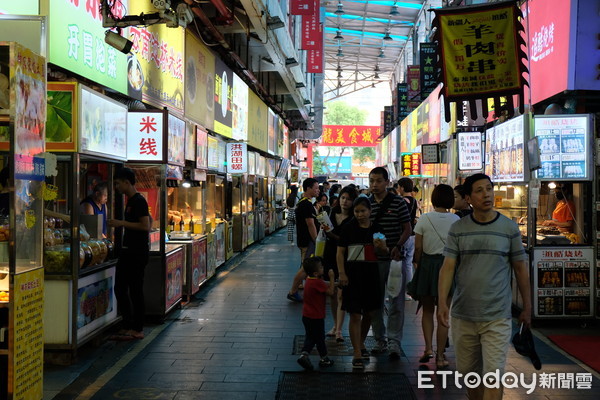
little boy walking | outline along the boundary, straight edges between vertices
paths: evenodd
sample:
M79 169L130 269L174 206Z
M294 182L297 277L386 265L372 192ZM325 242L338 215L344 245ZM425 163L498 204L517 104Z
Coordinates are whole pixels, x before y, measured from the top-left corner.
M304 297L302 319L305 329L305 340L301 355L297 361L305 370L313 370L313 366L311 361L309 355L315 345L316 345L321 358L319 362L319 367L329 367L335 363L327 355L327 348L325 342L325 328L324 321L326 313L326 296L332 296L334 292L335 277L333 270L329 270L329 287L322 278L324 270L321 257L308 257L303 262L303 268L307 276L304 288Z

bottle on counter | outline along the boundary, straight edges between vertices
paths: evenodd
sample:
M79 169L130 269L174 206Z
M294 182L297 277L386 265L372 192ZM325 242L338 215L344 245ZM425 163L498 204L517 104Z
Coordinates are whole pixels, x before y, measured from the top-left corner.
M184 231L185 222L184 221L183 214L183 210L181 210L181 219L179 223L179 229L180 231Z
M175 224L173 216L171 216L169 223L169 232L171 232L175 230Z
M190 218L189 225L189 229L191 233L194 233L194 226L193 215L191 215Z

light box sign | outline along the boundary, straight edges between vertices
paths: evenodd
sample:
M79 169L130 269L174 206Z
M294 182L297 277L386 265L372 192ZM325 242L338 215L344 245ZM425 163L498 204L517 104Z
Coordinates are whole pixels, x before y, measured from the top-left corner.
M104 42L106 29L102 27L101 14L99 8L99 2L64 0L50 0L49 5L49 62L85 77L90 80L125 94L128 94L127 83L128 79L127 56ZM112 9L116 17L122 17L129 8L129 0L115 1ZM125 36L130 28L126 28L123 33Z
M214 93L215 57L211 51L193 34L189 31L186 31L185 52L186 56L185 73L185 116L199 123L206 129L213 129L214 117Z
M232 125L233 115L232 111L233 89L233 72L226 66L224 62L217 58L215 65L214 112L214 131L217 133L230 138L232 137Z
M233 110L232 131L232 137L236 140L247 140L248 136L248 87L244 81L236 74L233 74L233 101L232 106Z
M217 139L211 136L208 136L207 140L208 146L207 150L208 160L208 168L214 170L218 170L218 143Z
M481 170L483 167L483 159L481 133L479 132L458 132L458 168L462 171L466 171Z
M226 153L227 151L226 146L226 142L221 140L217 139L218 143L217 155L218 165L217 171L222 173L226 173Z
M206 169L208 166L208 153L207 155L208 147L208 134L205 130L198 126L196 126L196 168Z
M268 150L267 137L268 115L268 108L254 92L249 91L249 102L248 125L248 143L252 146L260 150L266 151Z
M128 113L127 126L127 161L140 161L161 162L165 162L164 136L165 132L164 121L164 111L133 111Z
M186 126L184 121L172 115L168 115L168 163L181 166L185 165L184 151Z
M411 175L413 176L417 176L421 174L421 153L412 153L411 158Z
M234 174L242 174L248 172L248 158L247 143L227 143L226 146L227 173Z
M439 144L424 144L421 146L422 152L422 164L433 164L440 163L440 159Z
M46 133L46 147L47 151L59 152L64 151L73 152L77 151L77 146L78 142L77 137L77 83L69 82L49 82L47 85L47 110Z
M186 123L185 138L185 145L184 149L185 155L185 160L195 162L196 160L196 130L194 124L190 123Z
M541 167L537 172L538 178L546 180L592 180L590 168L592 164L591 136L591 117L587 115L545 115L534 117L534 133L539 142Z
M0 14L26 15L39 15L39 0L21 0L19 1L3 1L0 5Z
M275 154L276 148L276 126L278 118L276 114L270 109L268 111L268 152L271 154Z
M322 163L327 165L328 170L333 174L337 173L340 174L348 174L352 173L352 156L347 156L337 157L339 156L330 157L320 156Z
M490 140L490 153L491 177L493 182L524 182L526 177L525 172L524 139L528 134L528 119L524 114L494 127L493 131L488 130L486 140Z
M402 154L401 159L402 176L409 176L411 175L412 155L413 154Z
M126 160L127 156L127 145L126 141L128 112L126 106L108 97L98 93L80 84L80 95L79 93L80 104L79 108L80 112L79 125L80 151L84 153L95 154L113 159L122 160Z

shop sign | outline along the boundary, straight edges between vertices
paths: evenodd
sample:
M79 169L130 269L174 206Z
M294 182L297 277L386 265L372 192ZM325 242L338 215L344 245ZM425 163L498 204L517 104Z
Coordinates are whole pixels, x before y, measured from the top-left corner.
M410 176L411 174L412 158L412 154L410 153L408 154L402 154L401 159L402 165L401 163L402 172L402 176Z
M593 278L594 254L593 248L569 247L550 247L546 248L533 248L533 257L534 301L534 313L535 317L552 316L591 316L592 289L591 284Z
M481 133L479 132L458 132L458 167L460 171L466 171L481 170L483 167L483 161Z
M125 160L127 156L127 145L126 141L128 112L126 106L108 97L98 93L82 85L79 85L80 90L79 97L80 101L79 112L80 113L79 124L80 151L85 153L101 155L113 159Z
M102 27L101 13L99 7L99 1L50 0L48 13L49 17L48 33L49 39L49 62L85 77L90 80L117 91L126 94L128 93L128 61L127 56L104 42L106 29ZM116 17L122 17L129 8L129 0L123 0L114 3L112 10ZM122 33L125 37L130 28L126 28ZM10 3L21 4L21 1Z
M493 129L486 132L486 147L489 140L489 152L487 155L490 161L492 182L525 182L524 138L528 135L528 124L529 120L527 115L521 115L496 126Z
M315 15L317 8L317 2L314 0L290 0L290 15Z
M196 158L196 139L195 134L196 132L194 124L190 123L185 123L185 143L184 147L185 159L187 161L191 161L195 162Z
M412 176L416 176L420 175L421 171L421 154L419 153L412 153L411 158L411 174Z
M117 318L117 314L116 299L114 294L115 272L115 267L107 269L80 279L78 283L77 298L77 338L83 338L109 322Z
M521 14L515 1L464 7L451 7L434 10L435 17L431 24L437 29L433 41L439 40L446 121L451 120L450 103L465 100L486 99L490 97L510 96L518 94L521 98L521 112L523 108L523 86L526 80L521 76L525 69L522 60L527 58L517 38L523 28L518 19Z
M77 134L77 83L67 82L49 82L47 85L47 109L46 132L46 150L49 151L59 152L63 151L70 152L76 152L78 143Z
M590 115L545 115L534 117L534 134L538 139L540 154L541 167L537 172L538 178L546 180L587 180L591 179L590 165L592 165Z
M320 156L322 164L327 166L327 170L331 172L332 174L339 173L349 174L352 173L352 156L341 156L343 157L334 156L332 157Z
M318 7L313 15L303 15L302 18L301 46L300 49L303 50L317 50L322 47L323 29L322 25L320 22L320 10Z
M183 281L182 279L184 267L184 253L182 249L169 254L166 258L165 289L165 309L168 310L181 298Z
M12 375L13 399L38 399L43 397L44 335L44 269L39 268L23 273L15 274L11 297L13 297L13 315L15 329L11 331L13 344L12 361Z
M393 129L394 128L393 123L393 106L384 106L383 117L383 134L386 135L390 133Z
M424 164L433 164L440 163L440 159L439 144L424 144L421 146L422 162Z
M3 2L0 6L0 14L26 15L39 15L39 0L21 0L17 2L11 1L7 1Z
M181 166L185 166L185 161L184 154L186 125L184 121L172 115L168 115L168 163Z
M377 145L376 140L380 135L381 127L377 126L347 125L323 125L323 132L319 146L334 146L365 147L373 147Z
M184 72L185 30L181 28L169 28L164 24L158 24L145 27L129 27L129 39L133 42L132 53L128 60L127 66L128 80L128 93L130 97L142 100L161 108L166 107L181 114L184 114ZM147 6L139 1L131 1L127 14L139 14L147 11Z
M139 112L133 111L128 113L127 122L127 161L140 161L161 162L165 162L165 151L163 142L164 136L164 111L145 111Z
M322 31L322 24L319 24L320 28L320 33L317 39L315 47L307 50L307 71L305 72L312 73L322 73L324 64L324 39Z
M218 139L218 166L217 171L222 173L226 173L226 142Z
M230 138L232 137L232 123L233 115L232 111L233 89L233 72L220 59L216 59L215 68L214 108L214 131L217 133Z
M408 83L398 83L397 86L398 95L397 93L398 108L397 121L399 123L405 119L409 115L408 108Z
M208 133L203 129L199 126L196 126L196 168L204 169L208 168Z
M219 148L217 139L211 136L208 136L208 168L212 170L217 170L218 168L218 163L219 159L218 154L218 148Z
M185 46L185 55L186 59L185 68L185 116L200 124L206 129L213 129L214 119L214 98L215 56L193 33L186 29Z
M421 101L420 75L420 67L417 65L408 65L407 68L408 99L408 106L409 112L417 108Z
M227 165L227 173L234 174L242 174L248 172L248 158L247 143L226 143Z
M232 106L233 110L232 131L232 136L234 140L241 140L246 141L248 138L248 87L244 81L236 74L233 74L233 101Z
M289 129L288 127L284 122L282 130L283 134L283 139L282 144L283 142L283 148L282 157L288 159L290 158L289 133Z
M268 152L271 154L275 154L276 150L276 127L278 123L278 116L269 108L268 115Z
M268 108L262 101L253 91L249 91L249 102L248 125L248 144L262 151L268 151L268 146L267 141L268 137L267 133L268 127Z
M420 61L420 77L421 97L426 98L438 85L437 73L436 72L437 58L436 54L437 48L436 43L419 43Z

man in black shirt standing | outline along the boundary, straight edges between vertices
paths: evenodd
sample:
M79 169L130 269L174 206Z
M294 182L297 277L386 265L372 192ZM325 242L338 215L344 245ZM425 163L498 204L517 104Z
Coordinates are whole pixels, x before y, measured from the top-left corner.
M301 253L301 263L305 258L310 256L314 251L316 239L318 232L318 222L316 219L316 210L311 200L319 194L319 185L317 180L313 178L306 178L303 183L303 196L296 206L295 211L295 215L297 234L297 245L300 249ZM302 302L302 299L297 292L301 282L306 276L301 266L293 281L292 287L287 296L290 301Z
M121 168L114 176L116 188L118 192L127 196L127 202L125 210L125 220L110 219L108 225L115 228L124 227L124 232L121 251L116 268L115 289L115 294L123 319L123 330L119 333L123 338L140 339L144 338L143 327L145 310L144 309L144 297L143 288L144 270L149 258L149 233L151 225L147 201L135 188L135 172L128 168Z

